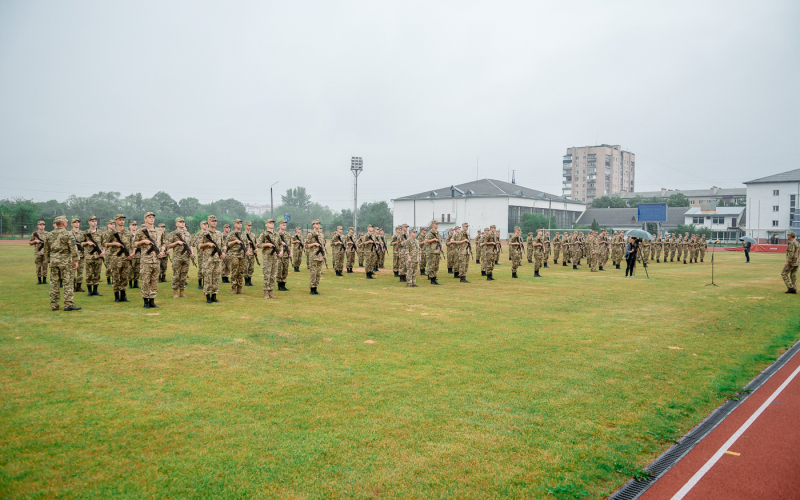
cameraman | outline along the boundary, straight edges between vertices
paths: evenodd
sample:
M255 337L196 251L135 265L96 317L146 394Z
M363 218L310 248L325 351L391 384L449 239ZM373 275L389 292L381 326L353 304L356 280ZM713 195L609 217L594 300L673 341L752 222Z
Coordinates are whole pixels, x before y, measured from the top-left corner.
M630 277L634 277L634 271L640 240L634 237L625 247L625 257L627 265L626 268L626 277L628 277L630 272Z

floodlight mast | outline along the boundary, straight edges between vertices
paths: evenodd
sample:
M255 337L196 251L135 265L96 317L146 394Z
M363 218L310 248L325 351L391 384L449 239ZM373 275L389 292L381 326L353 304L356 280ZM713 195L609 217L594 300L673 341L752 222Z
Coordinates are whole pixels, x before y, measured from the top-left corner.
M354 219L353 223L356 233L358 233L357 220L357 212L358 208L357 201L357 180L359 175L363 170L363 164L362 157L351 157L351 167L350 169L354 176L354 208L353 213Z

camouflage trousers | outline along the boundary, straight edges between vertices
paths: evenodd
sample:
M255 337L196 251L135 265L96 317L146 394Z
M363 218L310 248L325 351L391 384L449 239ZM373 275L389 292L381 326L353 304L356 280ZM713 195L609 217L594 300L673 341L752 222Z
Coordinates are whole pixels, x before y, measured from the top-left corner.
M309 285L311 288L315 288L319 286L322 271L323 261L314 259L310 261L310 270Z
M798 266L785 266L782 271L781 276L788 289L797 289L797 278ZM51 291L52 289L52 282L51 284ZM51 294L52 297L52 291ZM51 301L52 304L52 298Z
M598 272L598 265L599 257L598 253L593 251L589 251L587 257L587 262L592 272Z
M466 248L461 252L459 259L458 272L460 277L466 277L468 271L470 260L470 254Z
M436 278L438 272L439 266L440 254L431 252L427 257L426 273L429 278Z
M705 248L704 248L700 248L699 251L699 257L702 262L705 256L706 250Z
M454 268L456 259L456 252L453 248L448 248L446 260L448 269L450 269Z
M554 245L553 248L554 249L553 254L554 264L557 264L560 252L560 245Z
M73 275L75 284L79 284L83 282L85 262L85 259L81 253L77 270L74 270Z
M298 268L300 267L302 263L302 259L303 251L298 248L299 249L293 250L293 267L297 267Z
M124 257L118 257L114 256L109 260L108 264L111 270L113 290L115 292L124 291L127 287L128 283L129 261Z
M221 276L224 277L229 277L230 275L230 261L231 257L230 256L226 256L226 257L223 261L222 259Z
M487 246L483 256L481 260L483 265L485 260L485 271L487 275L492 273L494 268L497 257L496 252L492 249L488 249L489 247Z
M310 254L308 250L306 250L305 253L306 257L306 261L307 269L311 270L310 258Z
M276 280L278 268L278 258L275 256L267 256L265 253L262 257L263 287L263 291L268 292L273 291ZM298 254L303 255L299 251Z
M167 265L169 260L166 256L165 258L160 260L159 268L160 272L160 276L161 275L165 276L167 271Z
M538 251L534 250L534 269L537 273L542 266L543 266L544 260L544 254L542 251Z
M342 271L344 267L345 252L341 250L335 250L333 253L333 266L335 271Z
M682 246L678 246L676 253L677 254L676 257L678 261L681 261L683 256L683 246L681 245Z
M172 279L172 290L185 290L190 263L190 258L179 258L175 257L172 262L172 270L173 274Z
M571 249L571 256L572 264L574 265L578 265L580 264L580 260L582 256L582 251L579 246L575 245L575 247Z
M643 265L649 263L649 253L650 255L649 249L645 248L641 253L641 260L643 264Z
M406 261L406 278L407 286L410 287L416 285L417 277L419 269L419 262L415 260L408 262L408 258Z
M376 265L377 256L375 252L371 250L364 250L364 265L367 272L372 272Z
M621 248L617 245L615 245L612 249L611 253L611 257L613 265L617 265L620 264L623 257L623 252Z
M512 249L515 247L510 247L509 254L511 258L512 268L512 273L516 273L522 259L522 251L517 249Z
M43 277L47 278L47 266L45 265L44 256L43 254L36 254L35 259L36 273L39 278Z
M399 267L398 272L400 276L406 275L407 269L407 254L405 250L400 250L398 256L398 263Z
M86 281L87 285L99 285L103 263L103 261L99 258L86 259Z
M222 269L222 260L218 258L210 258L204 259L202 270L204 294L207 295L218 293Z
M64 306L68 307L73 305L74 292L73 281L74 272L71 263L64 265L58 265L51 262L50 269L50 305L52 309L58 308L60 300L60 283L63 282L64 296Z
M399 250L393 247L393 271L397 273L398 271L399 273Z
M604 267L607 263L609 256L609 250L607 247L603 246L600 251L599 256L599 265L600 267Z
M291 267L291 259L288 257L283 257L278 259L277 273L276 278L277 282L284 283L286 282L288 275L289 268Z
M385 252L380 250L377 254L376 264L379 268L383 267L385 260Z
M478 250L480 261L482 274L486 271L486 264L487 258L488 260L486 246L480 246L479 245Z
M232 287L239 287L243 286L244 257L235 255L226 257L226 259L228 266L228 271Z
M419 266L420 270L424 270L426 268L427 260L427 256L425 251L421 247L420 252L420 261Z
M530 263L534 262L533 261L533 248L531 244L529 242L527 250L527 261Z
M129 262L130 269L129 274L129 280L133 281L137 281L140 279L141 263L141 258L135 258L127 262Z
M362 250L357 252L358 256L358 263L359 267L363 267L364 259L364 251Z
M244 265L243 274L245 278L251 278L254 273L255 263L255 255L244 256Z
M655 247L655 257L652 257L651 255L651 259L654 258L657 260L660 260L662 250L660 245L659 245Z
M347 259L346 266L348 269L352 269L354 265L355 261L356 252L354 251L349 251L351 252L346 252L346 257Z
M157 296L157 290L159 276L161 272L161 266L160 262L142 262L140 270L141 276L141 286L140 284L142 298L153 299ZM115 274L114 279L114 286L116 290L117 283ZM122 286L123 290L127 282L123 282Z

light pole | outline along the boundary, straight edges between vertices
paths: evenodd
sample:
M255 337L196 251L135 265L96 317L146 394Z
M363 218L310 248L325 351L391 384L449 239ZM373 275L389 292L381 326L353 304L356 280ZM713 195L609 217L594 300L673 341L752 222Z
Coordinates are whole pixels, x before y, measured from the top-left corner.
M358 207L357 202L357 180L359 175L363 169L363 162L361 157L351 157L351 167L350 169L354 176L354 210L353 212L354 220L353 224L356 232L358 232L357 221L357 211Z
M274 221L274 211L273 192L273 186L280 182L278 181L277 181L270 186L270 196L271 204L270 202L271 208L271 217Z

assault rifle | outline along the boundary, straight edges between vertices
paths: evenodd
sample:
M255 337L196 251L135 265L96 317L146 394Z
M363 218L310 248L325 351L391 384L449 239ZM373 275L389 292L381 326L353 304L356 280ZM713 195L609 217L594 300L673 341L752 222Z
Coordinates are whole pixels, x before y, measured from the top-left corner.
M158 248L156 243L155 241L151 236L147 228L143 227L143 232L150 242L152 246L148 249L147 253L152 253L159 249ZM161 252L156 252L159 253Z
M284 248L284 252L288 255L290 256L291 254L291 249L289 243L284 239L284 235L280 235L279 237L280 237L281 244Z
M96 254L100 254L101 253L98 245L97 244L94 240L90 232L86 232L85 235L93 245L93 246L90 251L90 253ZM102 256L101 259L103 259Z
M327 262L327 256L326 251L324 246L319 239L319 235L316 233L314 233L314 236L319 246L317 253L318 254L322 253L321 254L323 255L323 259L325 263L326 269L328 269L329 268Z
M352 235L348 235L348 238L353 245L353 249L354 251L357 250L357 244Z
M197 265L194 256L191 255L191 250L187 242L181 237L180 233L176 232L175 235L182 244L182 249L184 254L189 254L190 256L191 261L194 266L197 267Z
M258 259L257 252L258 254L257 249L255 243L251 238L249 233L245 233L248 245L247 245L250 250L252 251L256 261L258 265L262 265L261 264Z
M212 258L213 257L215 253L220 256L221 259L222 257L222 253L220 249L216 243L211 239L210 234L206 233L205 236L207 240L207 242L212 243L213 247L211 254Z
M35 232L34 235L35 237L34 242L36 246L35 251L37 252L41 251L44 247L44 242L39 239L38 234L37 236ZM37 246L41 244L41 247Z
M113 233L114 237L121 246L118 252L117 256L122 256L123 252L126 258L130 256L130 254L125 245L121 240L121 239L118 232L114 231Z

